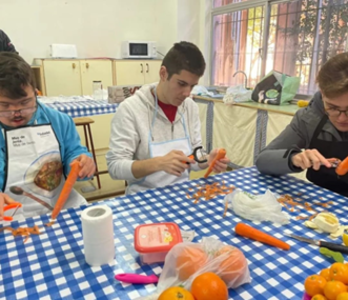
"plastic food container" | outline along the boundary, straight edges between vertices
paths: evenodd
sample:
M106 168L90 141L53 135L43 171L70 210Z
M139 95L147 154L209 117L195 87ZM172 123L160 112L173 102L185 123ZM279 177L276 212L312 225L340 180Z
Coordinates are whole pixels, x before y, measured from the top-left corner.
M183 241L180 230L177 224L173 223L154 223L152 224L148 224L140 225L135 229L134 240L134 244L135 250L139 253L141 262L145 264L149 264L157 262L164 262L166 255L173 246Z

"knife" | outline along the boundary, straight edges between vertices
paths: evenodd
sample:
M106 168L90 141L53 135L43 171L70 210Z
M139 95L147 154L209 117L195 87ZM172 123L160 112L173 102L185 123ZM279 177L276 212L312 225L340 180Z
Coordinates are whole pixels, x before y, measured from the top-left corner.
M338 244L324 241L320 240L316 240L303 237L292 234L284 233L284 235L285 235L298 240L304 242L314 245L316 245L320 247L324 247L330 249L330 250L339 252L343 253L348 254L348 247Z

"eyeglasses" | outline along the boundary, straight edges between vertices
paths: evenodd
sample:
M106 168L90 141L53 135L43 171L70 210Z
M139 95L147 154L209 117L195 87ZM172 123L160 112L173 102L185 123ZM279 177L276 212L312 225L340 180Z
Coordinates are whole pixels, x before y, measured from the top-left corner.
M0 117L4 117L9 118L13 116L17 113L18 113L22 116L26 116L31 114L32 113L36 111L37 107L37 105L33 106L35 107L22 108L24 109L16 110L4 111L0 111Z

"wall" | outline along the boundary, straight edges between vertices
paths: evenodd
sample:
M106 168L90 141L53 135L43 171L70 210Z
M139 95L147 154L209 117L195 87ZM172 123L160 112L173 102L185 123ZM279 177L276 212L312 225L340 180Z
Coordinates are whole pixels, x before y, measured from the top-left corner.
M79 57L107 57L120 58L120 45L123 40L153 40L158 42L158 50L163 53L167 52L173 43L177 41L178 26L177 28L178 0L42 0L0 0L0 16L1 24L0 28L8 34L19 52L30 64L33 58L48 58L49 44L56 43L76 44ZM189 0L188 1L198 2L201 0Z

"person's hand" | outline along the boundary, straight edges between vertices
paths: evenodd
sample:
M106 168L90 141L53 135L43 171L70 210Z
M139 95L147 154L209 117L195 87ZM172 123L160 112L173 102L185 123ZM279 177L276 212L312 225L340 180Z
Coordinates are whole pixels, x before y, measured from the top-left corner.
M189 168L189 165L186 163L193 163L191 164L197 163L192 159L188 158L182 151L176 150L172 150L172 151L167 154L167 155L160 157L160 169L165 172L169 174L171 174L180 177L185 170Z
M4 206L5 204L8 205L16 202L14 201L16 200L14 200L6 194L4 193L0 193L0 222L3 218L4 214Z
M309 168L313 168L315 170L319 170L321 166L322 165L323 165L328 168L332 167L331 163L321 154L315 149L308 149L300 153L293 155L291 159L293 165L304 170Z
M221 159L216 161L213 167L213 172L218 173L220 173L226 171L227 165L230 161L227 157L226 155L225 157ZM208 162L207 162L210 167L211 162L212 163L216 156L219 150L218 148L211 151L208 158Z
M82 178L88 177L88 178L93 176L96 170L96 166L94 160L88 156L84 154L82 154L77 158L74 160L78 161L81 168L80 172L79 173L79 178L84 179Z

